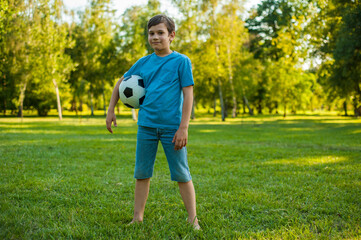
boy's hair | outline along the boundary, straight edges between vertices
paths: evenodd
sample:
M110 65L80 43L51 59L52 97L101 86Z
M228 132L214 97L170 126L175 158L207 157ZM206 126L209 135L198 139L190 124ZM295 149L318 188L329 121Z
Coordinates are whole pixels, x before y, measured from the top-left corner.
M157 25L161 23L164 23L166 26L169 34L175 31L175 24L173 20L165 15L161 14L153 17L148 21L148 31L153 26Z

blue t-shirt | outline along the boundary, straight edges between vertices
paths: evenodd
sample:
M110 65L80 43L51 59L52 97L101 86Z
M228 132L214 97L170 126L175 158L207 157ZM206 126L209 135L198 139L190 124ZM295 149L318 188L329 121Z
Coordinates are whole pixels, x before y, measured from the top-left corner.
M190 59L186 56L175 51L172 52L172 53L164 57L160 57L153 53L138 60L123 76L126 77L133 75L140 75L144 80L145 90L146 94L143 103L140 107L138 119L138 125L148 127L157 128L178 129L181 121L183 101L183 97L182 88L189 86L194 85L191 63Z

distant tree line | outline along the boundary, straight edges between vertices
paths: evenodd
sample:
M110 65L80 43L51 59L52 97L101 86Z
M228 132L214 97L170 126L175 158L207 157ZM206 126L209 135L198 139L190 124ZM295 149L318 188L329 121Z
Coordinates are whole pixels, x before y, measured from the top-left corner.
M247 19L241 20L245 14L242 0L170 0L179 11L180 16L172 16L176 21L176 38L172 45L172 49L185 54L192 60L195 85L193 114L198 108L206 109L215 115L219 112L222 120L242 114L285 114L318 109L342 109L346 116L351 108L354 115L359 116L361 111L361 3L357 1L315 0L264 0L255 9L251 10ZM24 108L36 110L40 116L46 116L51 108L56 108L61 120L63 108L79 113L86 105L92 116L95 109L101 109L105 112L114 84L139 58L153 52L147 41L147 22L150 17L161 12L159 0L149 0L147 5L129 7L120 18L116 18L111 0L91 0L85 10L74 13L65 9L62 0L0 0L0 106L4 116L9 112L22 117ZM73 21L65 21L63 16L67 16Z

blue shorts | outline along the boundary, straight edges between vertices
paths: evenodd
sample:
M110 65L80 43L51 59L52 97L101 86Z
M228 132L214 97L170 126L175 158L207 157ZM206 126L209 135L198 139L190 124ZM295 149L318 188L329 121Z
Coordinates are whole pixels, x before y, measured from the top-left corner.
M171 175L171 180L179 182L187 182L192 179L190 173L188 165L187 156L186 146L179 150L174 150L174 143L172 143L173 138L177 130L169 129L150 128L148 127L138 126L137 140L136 155L136 160L135 167L134 178L139 179L144 179L149 178L153 176L154 165L159 141L160 140L162 144L168 163Z

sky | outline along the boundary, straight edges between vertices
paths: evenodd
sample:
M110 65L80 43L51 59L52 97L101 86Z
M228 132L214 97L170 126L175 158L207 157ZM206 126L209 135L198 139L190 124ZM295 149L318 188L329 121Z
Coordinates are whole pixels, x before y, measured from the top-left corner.
M116 10L117 10L116 15L116 16L120 16L125 10L131 6L136 5L142 5L146 4L149 0L113 0L113 5ZM63 0L64 3L67 9L76 10L74 11L80 10L84 10L86 5L87 5L88 0ZM178 13L177 12L176 8L172 5L171 0L160 0L161 4L161 10L163 11L167 10L171 15L175 15ZM245 6L247 11L248 10L262 1L260 0L247 0Z
M146 4L149 0L113 0L113 5L114 7L117 11L116 15L119 16L128 8L131 6L136 5L142 5ZM77 10L83 10L87 4L88 0L63 0L63 1L65 5L68 9ZM162 5L162 11L166 6L171 7L172 7L170 0L160 0L160 1Z

